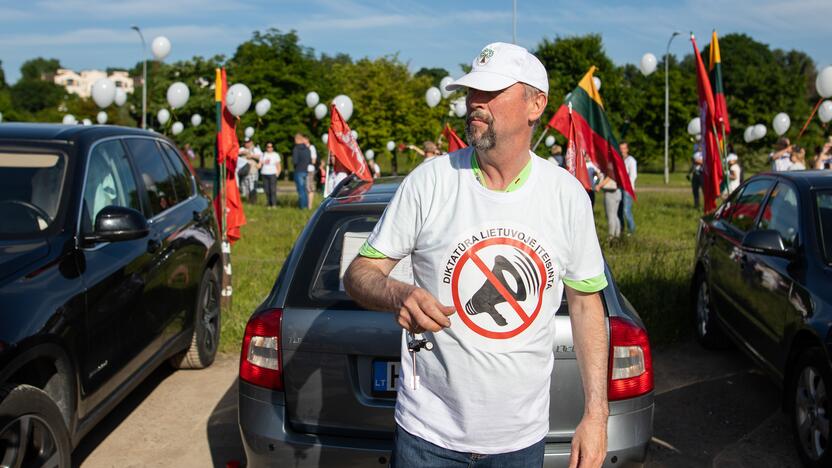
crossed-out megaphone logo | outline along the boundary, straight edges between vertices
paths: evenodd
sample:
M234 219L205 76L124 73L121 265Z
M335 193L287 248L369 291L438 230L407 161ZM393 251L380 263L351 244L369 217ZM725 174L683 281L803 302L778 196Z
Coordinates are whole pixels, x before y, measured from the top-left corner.
M525 256L515 255L512 262L502 255L497 255L494 260L494 264L490 271L505 291L507 291L517 302L526 300L528 292L537 290L540 286L540 281L534 270L534 266ZM508 325L506 319L497 311L496 306L509 301L494 282L487 277L483 284L465 305L465 312L469 315L474 315L482 313L488 313L497 325L502 326Z

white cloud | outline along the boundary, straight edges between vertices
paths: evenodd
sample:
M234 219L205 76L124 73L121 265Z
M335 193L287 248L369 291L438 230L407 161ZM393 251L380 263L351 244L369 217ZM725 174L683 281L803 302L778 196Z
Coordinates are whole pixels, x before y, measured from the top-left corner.
M83 45L94 46L98 44L136 44L138 40L136 33L128 28L121 29L105 28L84 28L75 30L56 33L28 33L0 36L0 46L13 46L17 48L41 48L45 46L56 47L71 45ZM146 41L158 35L166 35L174 44L174 48L177 41L190 43L203 40L207 37L215 37L227 35L229 30L225 28L195 25L178 25L155 28L149 28L144 31Z

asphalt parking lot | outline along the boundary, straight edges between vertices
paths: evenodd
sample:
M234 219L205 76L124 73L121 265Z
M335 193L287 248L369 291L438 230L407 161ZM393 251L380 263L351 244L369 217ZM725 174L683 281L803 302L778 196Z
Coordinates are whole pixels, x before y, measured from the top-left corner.
M788 419L780 410L780 391L768 378L759 372L747 358L735 350L717 352L705 351L694 343L683 343L654 353L656 400L653 441L647 463L647 467L757 467L762 466L799 467L800 463L793 447ZM186 467L225 467L229 461L245 461L237 426L236 391L238 356L221 356L211 368L200 371L170 371L164 365L139 387L84 440L74 453L73 464L86 468L105 467L173 466Z

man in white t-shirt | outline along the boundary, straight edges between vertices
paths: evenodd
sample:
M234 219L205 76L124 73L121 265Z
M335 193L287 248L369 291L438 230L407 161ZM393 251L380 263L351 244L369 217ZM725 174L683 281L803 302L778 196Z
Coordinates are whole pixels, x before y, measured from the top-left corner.
M281 155L275 151L272 141L266 144L266 151L261 158L257 166L263 179L265 192L267 197L267 207L274 208L277 203L277 194L276 183L281 171Z
M771 162L771 167L772 171L779 172L788 171L791 164L791 155L792 147L788 138L784 137L780 137L775 144L774 149L769 155Z
M738 163L738 157L736 153L732 153L728 155L726 161L729 165L728 190L729 194L739 187L741 180L741 169Z
M633 234L636 227L632 211L633 199L631 195L622 188L621 221L622 232L626 228L629 234ZM631 183L633 189L635 191L637 175L637 161L629 152L628 142L623 141L619 143L619 150L621 155L624 160L625 168Z
M347 293L368 308L395 312L397 323L403 327L401 368L395 415L397 425L393 467L470 466L486 458L492 466L542 466L547 432L556 313L564 292L568 297L574 342L585 395L585 413L572 439L572 465L600 467L606 454L608 340L600 292L606 285L603 262L588 198L579 182L567 172L530 152L531 135L547 105L548 76L541 62L521 46L495 42L485 47L473 62L471 72L447 86L448 90L467 87L467 148L423 162L404 180L344 278ZM415 286L388 277L398 261L410 255ZM432 346L412 355L408 350L428 344Z

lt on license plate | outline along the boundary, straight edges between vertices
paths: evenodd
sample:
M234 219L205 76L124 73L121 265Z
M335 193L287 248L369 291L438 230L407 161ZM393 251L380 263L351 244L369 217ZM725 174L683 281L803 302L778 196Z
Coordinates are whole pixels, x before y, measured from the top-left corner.
M397 383L399 375L399 361L373 361L373 392L386 392L397 391Z

